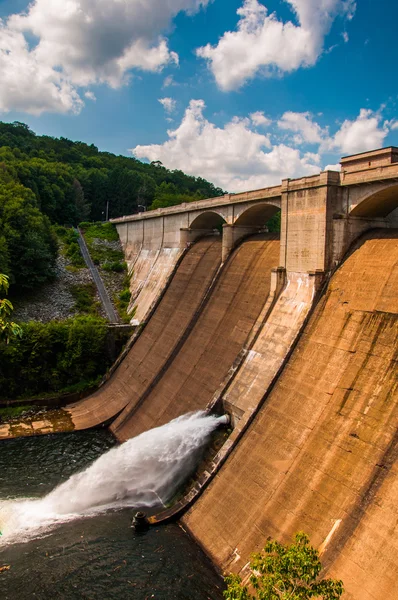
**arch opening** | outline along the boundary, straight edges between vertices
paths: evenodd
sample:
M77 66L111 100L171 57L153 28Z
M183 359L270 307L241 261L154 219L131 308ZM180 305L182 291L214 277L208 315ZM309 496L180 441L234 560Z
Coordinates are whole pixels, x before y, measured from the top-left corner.
M398 184L388 187L373 194L358 203L350 212L350 216L369 218L385 218L398 208Z
M189 227L192 230L198 230L196 229L205 230L212 230L216 229L221 231L222 225L226 223L225 219L221 215L217 213L212 211L208 211L200 214L192 222Z
M251 207L246 210L238 217L234 223L235 226L240 227L248 227L259 228L268 227L270 231L276 232L280 232L280 219L281 211L278 205L267 204L257 204Z

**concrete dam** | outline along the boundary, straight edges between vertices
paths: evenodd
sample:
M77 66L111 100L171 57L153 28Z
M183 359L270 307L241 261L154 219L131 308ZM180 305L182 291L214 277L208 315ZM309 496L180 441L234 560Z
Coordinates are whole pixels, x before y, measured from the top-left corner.
M302 529L320 551L327 575L343 579L346 600L397 600L398 581L398 368L398 148L386 148L341 159L341 172L328 171L309 177L283 180L280 186L225 196L115 219L131 274L131 308L137 331L111 375L92 396L63 409L63 419L49 419L34 432L89 428L106 422L119 440L123 441L192 410L217 408L230 414L233 430L203 475L181 521L221 570L238 572L247 577L250 554L261 549L269 536L285 542ZM280 210L281 235L266 232L266 222Z

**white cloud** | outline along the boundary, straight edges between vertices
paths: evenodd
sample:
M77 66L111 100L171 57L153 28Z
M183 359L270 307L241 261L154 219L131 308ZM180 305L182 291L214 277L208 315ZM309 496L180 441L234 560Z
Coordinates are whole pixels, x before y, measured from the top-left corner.
M137 158L160 161L168 168L182 170L192 175L204 177L222 188L232 192L259 188L279 184L284 177L294 178L320 172L324 163L340 156L369 150L382 146L388 131L398 127L398 120L382 121L383 105L377 112L362 108L355 119L346 121L330 136L328 127L322 128L309 112L299 113L286 111L276 123L272 134L262 134L257 131L256 116L262 121L263 112L252 113L249 118L234 117L222 127L218 127L204 117L205 104L203 100L191 100L179 126L168 131L168 139L162 144L140 145L130 150ZM280 131L293 132L288 144L281 142ZM324 170L340 170L340 164L326 164Z
M163 84L163 88L166 88L172 86L177 85L174 81L173 75L168 75L164 80Z
M265 116L263 111L258 111L254 112L249 115L251 119L255 126L261 126L266 127L270 125L272 121L266 117Z
M330 170L331 171L339 171L341 170L341 166L338 162L337 164L329 164L325 166L323 170L326 171Z
M345 43L348 43L349 39L348 33L345 30L342 34L343 39Z
M367 109L361 109L358 117L354 120L345 120L340 128L335 135L324 143L325 148L336 149L346 155L353 154L381 147L389 130L387 124L381 125L381 114Z
M39 114L44 111L78 112L83 105L78 88L94 84L105 83L116 88L127 82L132 69L156 72L168 64L178 62L178 55L169 49L167 41L162 35L168 28L174 16L181 11L193 12L206 5L212 0L87 0L33 0L25 12L10 16L6 22L0 21L0 111L17 110ZM33 38L38 41L31 48L27 42Z
M295 25L292 21L283 22L278 19L275 13L268 14L267 8L257 0L244 0L243 5L237 12L240 18L236 31L226 31L216 46L207 45L197 49L197 55L207 60L219 87L225 91L237 89L259 72L269 74L275 69L280 72L288 72L315 64L322 51L324 40L329 31L334 20L339 15L352 19L356 7L354 0L287 0L299 23Z
M176 107L176 100L171 98L172 97L166 97L164 98L158 99L159 103L161 103L167 113L171 113L175 111Z
M96 101L96 97L94 93L91 91L86 91L84 95L85 97L86 98L93 101Z
M316 144L321 142L323 138L327 133L327 131L322 129L317 123L313 121L312 117L309 112L299 113L288 111L286 111L278 122L278 126L280 129L294 132L299 135L294 136L294 140L297 145L304 143Z
M295 134L290 141L295 145L310 144L317 144L321 153L329 151L336 151L342 154L352 154L376 148L381 147L389 130L394 128L395 121L386 121L382 124L382 114L383 106L376 112L366 109L361 109L358 116L353 120L346 119L334 135L330 136L328 128L321 128L319 124L314 121L312 116L309 112L297 113L290 111L285 112L277 123L279 129L290 131Z
M24 36L19 32L11 30L0 21L0 112L6 112L12 109L19 111L24 111L37 115L41 114L44 110L64 113L69 112L79 112L84 103L73 86L59 71L46 64L41 64L34 52L30 52Z
M179 127L168 131L168 140L163 143L144 146L137 146L131 150L136 157L151 160L160 160L167 168L180 169L187 173L204 177L219 186L230 191L240 191L278 184L283 177L292 177L319 172L318 160L316 154L301 155L300 151L282 144L272 146L269 137L253 130L251 120L234 117L223 128L215 126L202 115L206 105L203 100L191 100Z

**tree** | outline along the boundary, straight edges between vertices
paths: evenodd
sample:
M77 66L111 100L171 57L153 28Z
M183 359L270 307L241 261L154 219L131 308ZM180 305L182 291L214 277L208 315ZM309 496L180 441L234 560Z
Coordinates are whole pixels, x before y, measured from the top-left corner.
M4 341L8 344L11 337L22 337L22 328L14 322L10 320L11 315L13 311L13 304L7 299L3 297L0 301L0 341ZM9 286L9 279L7 275L0 273L0 292L7 294Z
M242 580L240 576L232 574L225 577L228 587L223 596L228 600L305 600L309 599L338 600L344 591L342 581L330 579L319 579L319 575L322 568L317 550L310 545L308 536L300 531L294 538L294 542L290 545L285 545L273 540L268 541L262 552L253 555L250 564L251 571L250 582L256 595L252 595L247 586L242 584Z
M3 184L0 178L0 249L4 248L7 253L0 262L2 266L2 272L6 272L10 277L10 282L20 290L27 289L32 289L50 279L54 276L55 263L57 254L57 242L51 229L49 219L35 206L36 202L33 192L20 184L12 182Z

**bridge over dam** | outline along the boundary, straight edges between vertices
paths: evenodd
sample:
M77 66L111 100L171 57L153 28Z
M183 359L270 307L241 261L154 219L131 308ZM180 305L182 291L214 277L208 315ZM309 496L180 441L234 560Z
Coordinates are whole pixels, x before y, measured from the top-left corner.
M386 148L343 158L340 172L326 171L314 176L282 181L280 186L220 197L115 219L131 275L131 311L137 330L120 360L95 393L26 430L26 434L83 429L106 423L121 442L193 409L214 409L230 414L233 430L185 500L180 502L183 523L221 570L239 572L246 578L250 554L260 549L270 535L285 542L298 530L304 530L321 552L327 575L344 579L346 600L396 600L398 585L398 431L398 148ZM266 231L269 218L281 211L281 235ZM0 437L12 437L12 429L2 427Z

